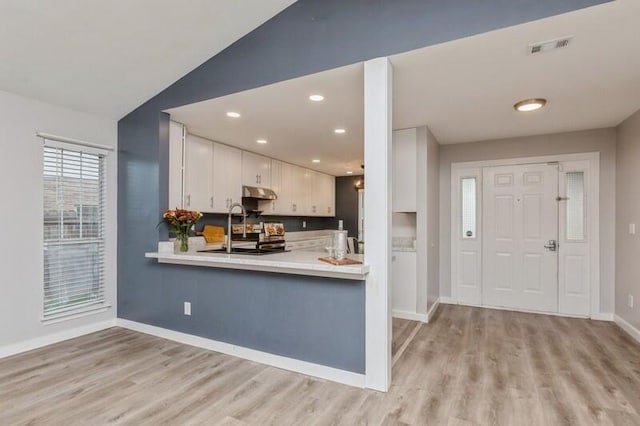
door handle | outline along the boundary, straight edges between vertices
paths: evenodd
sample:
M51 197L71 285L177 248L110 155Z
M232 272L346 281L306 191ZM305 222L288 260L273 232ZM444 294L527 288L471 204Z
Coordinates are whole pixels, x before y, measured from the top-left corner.
M556 240L549 240L548 243L548 245L543 246L550 251L557 251L558 245Z

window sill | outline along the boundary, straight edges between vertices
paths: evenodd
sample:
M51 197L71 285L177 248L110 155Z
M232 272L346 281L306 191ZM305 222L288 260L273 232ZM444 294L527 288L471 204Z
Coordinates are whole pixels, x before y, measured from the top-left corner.
M62 313L46 318L41 318L41 322L45 325L53 324L65 321L105 312L111 308L111 304L103 304L89 307L80 310L76 310Z

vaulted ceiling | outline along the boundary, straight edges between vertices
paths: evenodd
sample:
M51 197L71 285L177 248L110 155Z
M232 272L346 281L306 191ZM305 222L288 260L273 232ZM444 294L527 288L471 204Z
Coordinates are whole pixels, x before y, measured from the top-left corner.
M35 1L27 0L0 0L0 90L6 91L82 111L119 119L196 67L292 4L296 0L192 0L185 2L162 0L111 1L77 0Z

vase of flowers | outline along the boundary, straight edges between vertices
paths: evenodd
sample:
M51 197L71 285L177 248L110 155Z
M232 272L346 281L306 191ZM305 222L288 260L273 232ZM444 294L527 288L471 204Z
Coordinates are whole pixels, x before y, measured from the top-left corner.
M190 211L176 208L175 210L168 210L164 212L163 217L165 221L169 224L170 232L176 236L176 240L179 244L179 251L183 252L187 252L189 248L188 243L190 234L198 220L202 217L202 213L195 211Z

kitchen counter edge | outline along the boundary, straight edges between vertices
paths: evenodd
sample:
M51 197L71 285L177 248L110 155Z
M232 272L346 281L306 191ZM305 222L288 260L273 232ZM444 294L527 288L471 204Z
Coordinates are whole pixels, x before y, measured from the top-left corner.
M369 269L369 265L353 265L337 266L322 262L317 258L322 257L323 253L300 251L294 251L285 253L271 254L264 256L251 256L236 254L187 252L183 253L170 253L146 252L144 257L157 259L159 263L221 268L291 274L362 281L366 279ZM361 260L362 256L350 256Z

